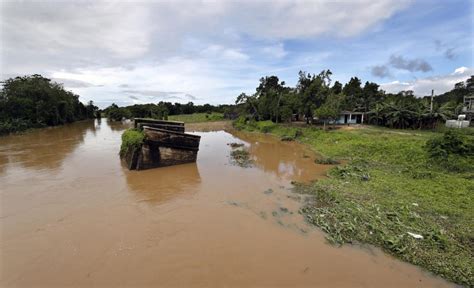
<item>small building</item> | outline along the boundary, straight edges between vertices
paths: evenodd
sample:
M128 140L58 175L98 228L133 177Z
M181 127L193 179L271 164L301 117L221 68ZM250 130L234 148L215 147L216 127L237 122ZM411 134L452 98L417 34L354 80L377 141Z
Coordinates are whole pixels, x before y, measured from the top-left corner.
M465 120L473 122L474 120L474 95L470 95L464 97L462 112L463 115L466 115Z
M345 111L341 111L339 115L339 118L335 120L334 124L363 124L364 122L365 113L363 112Z
M471 96L464 96L464 105L463 112L474 112L474 95L469 95Z

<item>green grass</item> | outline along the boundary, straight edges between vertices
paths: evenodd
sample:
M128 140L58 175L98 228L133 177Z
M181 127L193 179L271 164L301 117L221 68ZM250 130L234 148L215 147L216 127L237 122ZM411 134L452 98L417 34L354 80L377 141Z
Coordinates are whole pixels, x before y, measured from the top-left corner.
M122 135L122 141L120 151L120 156L122 157L126 155L128 151L131 151L131 149L136 149L140 148L143 143L145 136L144 132L136 129L129 129L125 131L124 131Z
M186 123L190 123L207 122L220 121L224 120L223 114L214 112L212 113L200 113L188 114L174 115L168 116L168 120L177 121L181 121Z
M345 243L366 243L378 246L387 252L403 260L423 267L453 282L474 287L474 157L466 156L459 162L463 165L455 170L444 167L442 163L435 163L429 158L424 146L428 139L441 135L439 132L408 130L393 130L384 128L370 127L365 129L324 131L317 128L297 128L286 125L276 125L270 122L253 122L239 127L247 130L274 134L280 137L293 136L297 140L308 144L325 158L344 160L344 164L330 170L328 178L311 184L295 184L295 192L313 195L300 211L309 222L321 228L327 235L327 239L338 246ZM473 129L463 131L470 141L474 141ZM407 232L422 235L423 239L415 239Z

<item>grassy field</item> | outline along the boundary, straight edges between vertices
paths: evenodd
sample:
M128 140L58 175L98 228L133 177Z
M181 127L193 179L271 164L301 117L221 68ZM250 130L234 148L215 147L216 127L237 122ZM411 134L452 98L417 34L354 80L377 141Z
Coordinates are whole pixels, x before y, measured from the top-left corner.
M207 113L198 113L190 114L172 115L168 117L168 120L177 121L181 121L187 123L211 122L216 121L220 121L224 120L223 114L214 112L209 114Z
M248 123L236 123L237 128L258 132L271 133L287 141L292 139L308 144L316 151L321 154L322 162L342 161L343 164L330 170L328 178L311 184L295 184L294 192L313 195L300 211L309 222L321 228L327 235L328 241L337 245L348 243L366 243L378 246L387 252L401 259L423 267L453 282L474 287L474 157L462 158L462 167L455 167L456 173L451 166L432 162L424 148L427 140L443 133L409 130L393 130L375 127L367 127L359 129L341 129L325 131L315 127L297 127L285 125L277 125L267 121ZM472 129L464 131L470 142L474 140L474 133Z

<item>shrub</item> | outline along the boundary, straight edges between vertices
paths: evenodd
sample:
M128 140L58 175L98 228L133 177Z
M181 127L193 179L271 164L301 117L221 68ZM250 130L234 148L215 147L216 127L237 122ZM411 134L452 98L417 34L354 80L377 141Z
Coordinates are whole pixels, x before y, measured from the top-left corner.
M429 154L430 158L446 158L448 155L453 154L463 156L470 155L474 155L474 145L470 139L466 136L455 130L447 130L442 136L433 138L427 141L425 148Z
M246 117L244 116L240 116L234 121L233 122L233 127L239 130L241 130L245 128L246 122Z
M445 169L455 172L471 171L473 170L474 156L474 137L456 130L448 130L442 135L428 140L424 148L425 148L432 163L441 166Z
M0 135L23 131L29 129L27 128L33 127L33 125L30 121L21 119L9 119L11 120L4 121L0 121Z
M143 143L144 142L145 136L144 132L137 129L127 129L122 135L122 142L120 150L120 156L123 157L132 149L135 150L135 149L139 149Z

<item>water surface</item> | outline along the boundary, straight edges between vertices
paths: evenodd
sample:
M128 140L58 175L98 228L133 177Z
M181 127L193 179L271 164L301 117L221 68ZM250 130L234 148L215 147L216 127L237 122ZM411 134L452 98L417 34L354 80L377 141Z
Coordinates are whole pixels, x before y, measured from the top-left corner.
M142 171L129 171L121 164L118 154L121 133L127 126L102 120L83 122L0 138L1 262L1 286L30 287L75 286L116 287L171 286L240 287L244 286L335 287L425 287L449 286L443 280L433 277L414 266L395 260L376 249L348 247L336 248L327 244L322 233L306 224L297 212L303 200L290 192L291 181L308 181L324 177L327 167L314 164L314 154L302 145L280 141L269 136L224 131L197 133L202 136L197 163ZM242 168L229 163L230 142L245 143L252 155L254 168Z

